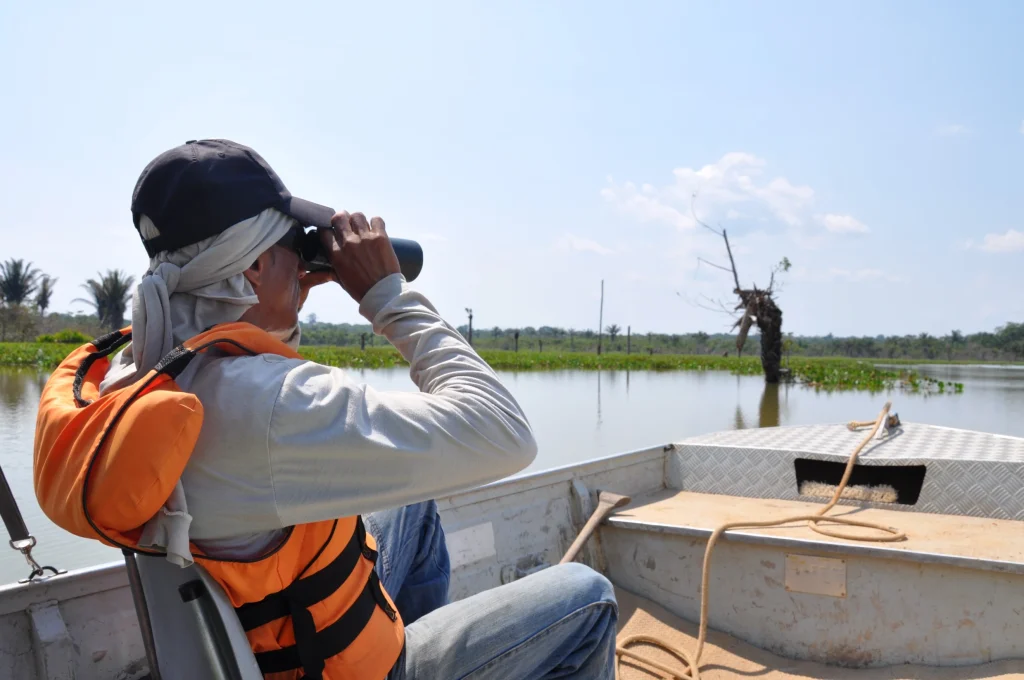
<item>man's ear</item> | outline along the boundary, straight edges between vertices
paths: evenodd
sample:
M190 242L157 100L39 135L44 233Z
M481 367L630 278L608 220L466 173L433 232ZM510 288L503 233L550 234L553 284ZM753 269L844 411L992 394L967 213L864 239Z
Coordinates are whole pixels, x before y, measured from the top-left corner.
M261 253L248 269L246 269L243 273L254 289L258 289L262 280L262 275L266 270L269 263L268 259L270 255L269 250Z

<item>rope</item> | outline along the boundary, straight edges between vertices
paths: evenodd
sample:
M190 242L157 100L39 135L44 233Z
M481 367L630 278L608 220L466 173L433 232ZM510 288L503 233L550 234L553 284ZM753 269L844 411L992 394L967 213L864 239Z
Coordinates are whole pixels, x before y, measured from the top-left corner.
M739 528L757 528L776 527L800 521L807 521L811 529L823 535L847 540L889 542L905 540L906 535L897 529L870 522L840 517L824 517L838 503L844 490L848 483L859 455L886 420L892 403L888 401L875 421L851 421L847 426L851 430L873 424L872 429L851 453L843 476L830 502L815 514L795 516L771 521L741 521L726 523L716 528L708 541L703 564L698 642L693 655L660 639L645 635L630 636L621 642L616 648L616 678L620 677L621 660L625 657L642 663L665 673L665 680L700 680L700 660L706 640L708 623L709 581L712 552L720 537L727 531ZM666 666L642 657L627 647L634 644L648 644L659 648L675 656L686 666L686 670L681 673ZM882 536L867 536L841 533L818 525L823 521L838 524L872 529L882 532Z

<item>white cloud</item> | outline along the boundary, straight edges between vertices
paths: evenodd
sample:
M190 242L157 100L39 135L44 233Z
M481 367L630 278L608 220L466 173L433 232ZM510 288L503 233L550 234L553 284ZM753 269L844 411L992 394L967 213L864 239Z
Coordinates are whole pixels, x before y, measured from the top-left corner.
M645 222L662 222L684 231L698 226L692 212L702 221L715 226L723 220L744 220L754 223L783 223L798 246L811 248L818 246L827 233L867 233L868 227L849 215L826 214L815 217L812 209L816 195L811 186L796 184L781 176L771 177L766 171L767 161L752 154L741 152L731 152L724 155L716 162L697 168L684 167L673 170L673 181L666 186L656 187L646 183L639 188L633 182L617 183L609 176L607 185L601 192L604 199L626 214Z
M1002 253L1024 251L1024 233L1013 229L1009 229L1003 234L992 233L985 235L981 244L977 246L980 250L995 253Z
M868 227L851 215L827 214L816 216L816 220L826 228L829 232L841 234L848 233L867 233L870 231Z
M1023 134L1024 134L1024 120L1022 120L1020 128L1020 133Z
M601 193L606 200L617 205L625 212L644 222L666 222L680 229L687 229L696 226L696 222L688 215L665 203L654 194L645 192L641 193L631 181L619 186L604 187ZM654 189L649 185L645 185L645 189Z
M935 133L940 136L957 136L966 135L971 132L970 128L962 124L945 124L939 125L935 128Z
M592 252L601 255L613 255L615 251L593 240L576 236L572 234L565 234L556 243L556 248L563 251Z

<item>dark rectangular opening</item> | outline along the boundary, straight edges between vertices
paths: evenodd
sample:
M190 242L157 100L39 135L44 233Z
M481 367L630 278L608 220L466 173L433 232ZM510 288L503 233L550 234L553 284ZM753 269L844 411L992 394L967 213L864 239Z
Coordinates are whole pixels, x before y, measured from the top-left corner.
M896 504L914 505L918 500L926 473L926 465L866 465L857 463L854 467L847 488L854 486L874 487L889 486L896 490ZM842 479L847 463L798 458L794 461L798 493L805 483L812 482L833 486L838 485Z

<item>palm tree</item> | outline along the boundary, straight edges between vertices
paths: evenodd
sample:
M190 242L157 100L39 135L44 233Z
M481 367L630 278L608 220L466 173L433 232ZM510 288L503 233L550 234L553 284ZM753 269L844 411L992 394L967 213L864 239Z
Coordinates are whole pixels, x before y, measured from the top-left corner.
M94 307L102 327L113 329L118 329L123 326L125 310L132 293L133 277L129 276L118 270L108 270L106 274L99 274L101 280L89 279L82 287L88 291L92 299L87 300L79 298L75 300L87 303Z
M615 324L611 324L604 329L608 334L611 342L614 342L617 336L621 332L621 328Z
M21 305L32 296L36 289L39 273L31 264L19 259L10 259L0 265L0 301L9 305Z
M57 279L44 274L40 280L35 302L41 316L45 316L47 308L49 308L53 292L54 285Z

